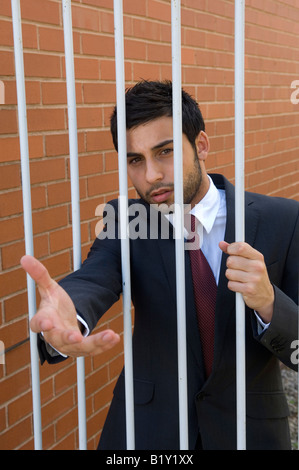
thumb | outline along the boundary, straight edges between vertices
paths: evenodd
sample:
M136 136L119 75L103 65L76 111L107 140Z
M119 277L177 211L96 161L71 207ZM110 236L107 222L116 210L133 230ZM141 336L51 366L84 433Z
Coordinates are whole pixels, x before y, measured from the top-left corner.
M227 249L229 245L230 244L224 241L220 241L219 244L219 248L225 253L227 253Z
M38 285L41 288L45 289L49 288L54 281L53 281L44 265L31 255L26 255L21 258L20 263L23 268L32 278Z

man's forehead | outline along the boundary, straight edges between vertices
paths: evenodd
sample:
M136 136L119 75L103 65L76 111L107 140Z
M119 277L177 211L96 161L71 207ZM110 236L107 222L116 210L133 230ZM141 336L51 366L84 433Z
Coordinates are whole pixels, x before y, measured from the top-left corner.
M154 148L162 142L171 141L173 137L173 133L172 118L168 117L162 117L148 122L135 127L127 131L127 148L128 152L130 151L139 152L146 149L150 149Z

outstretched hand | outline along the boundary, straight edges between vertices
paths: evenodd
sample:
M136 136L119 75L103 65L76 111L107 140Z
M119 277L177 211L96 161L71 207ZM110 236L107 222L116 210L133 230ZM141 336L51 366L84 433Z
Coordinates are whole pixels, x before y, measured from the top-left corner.
M82 335L77 319L77 315L74 304L69 296L59 284L51 278L45 266L36 259L30 255L26 255L21 258L21 264L23 268L32 278L36 283L41 297L41 301L37 312L30 321L30 327L33 332L38 333L43 332L45 341L52 345L56 350L65 355L74 357L94 355L105 351L111 348L118 343L120 339L118 334L111 330L105 330L87 337Z
M263 255L245 242L237 242L229 244L223 241L218 244L223 252L228 254L226 276L228 280L228 288L233 291L241 293L245 302L248 307L253 309L258 313L265 323L269 323L272 320L274 300L274 289L269 279Z

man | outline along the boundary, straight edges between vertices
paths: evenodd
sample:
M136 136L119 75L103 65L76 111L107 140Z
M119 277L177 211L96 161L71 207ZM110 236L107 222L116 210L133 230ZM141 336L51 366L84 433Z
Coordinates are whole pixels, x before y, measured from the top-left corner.
M208 175L204 166L209 150L209 141L201 113L195 101L183 90L183 167L184 201L199 222L196 229L201 235L201 249L213 272L212 282L218 286L212 322L213 361L211 371L205 368L203 334L197 323L197 296L192 277L191 250L185 250L189 445L190 449L236 449L235 310L235 292L242 292L246 308L247 449L289 449L290 442L287 418L288 408L282 387L279 360L296 369L292 355L297 337L298 265L299 230L298 225L299 204L295 201L246 193L246 243L234 243L234 188L222 175ZM167 212L160 217L157 237L141 237L130 240L132 298L135 309L135 318L133 342L136 449L179 449L175 259L175 234L172 226L173 214ZM22 259L22 265L38 284L41 295L40 309L31 321L31 329L43 335L40 345L41 361L57 362L64 356L90 355L100 353L118 342L120 337L110 330L85 337L95 326L100 318L119 297L122 291L120 240L109 233L110 215L106 221L107 237L104 230L95 241L87 258L80 269L57 284L52 280L44 267L36 260L27 256ZM128 174L141 199L130 201L130 207L136 203L144 208L147 234L151 233L150 216L157 207L172 207L174 200L172 110L172 87L170 82L142 82L126 92ZM119 378L99 445L99 449L126 449L124 393L124 377L122 372ZM117 150L116 108L110 121L114 144ZM111 201L116 223L114 235L118 230L118 201ZM169 237L161 236L166 225L169 230ZM208 288L208 299L213 289ZM199 284L206 282L202 276Z

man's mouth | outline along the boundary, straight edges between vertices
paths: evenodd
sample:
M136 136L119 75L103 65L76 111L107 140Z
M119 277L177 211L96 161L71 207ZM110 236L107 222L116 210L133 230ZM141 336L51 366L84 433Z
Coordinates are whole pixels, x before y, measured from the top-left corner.
M159 203L166 201L170 196L172 192L172 189L168 188L159 188L161 189L152 192L150 196L151 196L151 198L154 202Z

